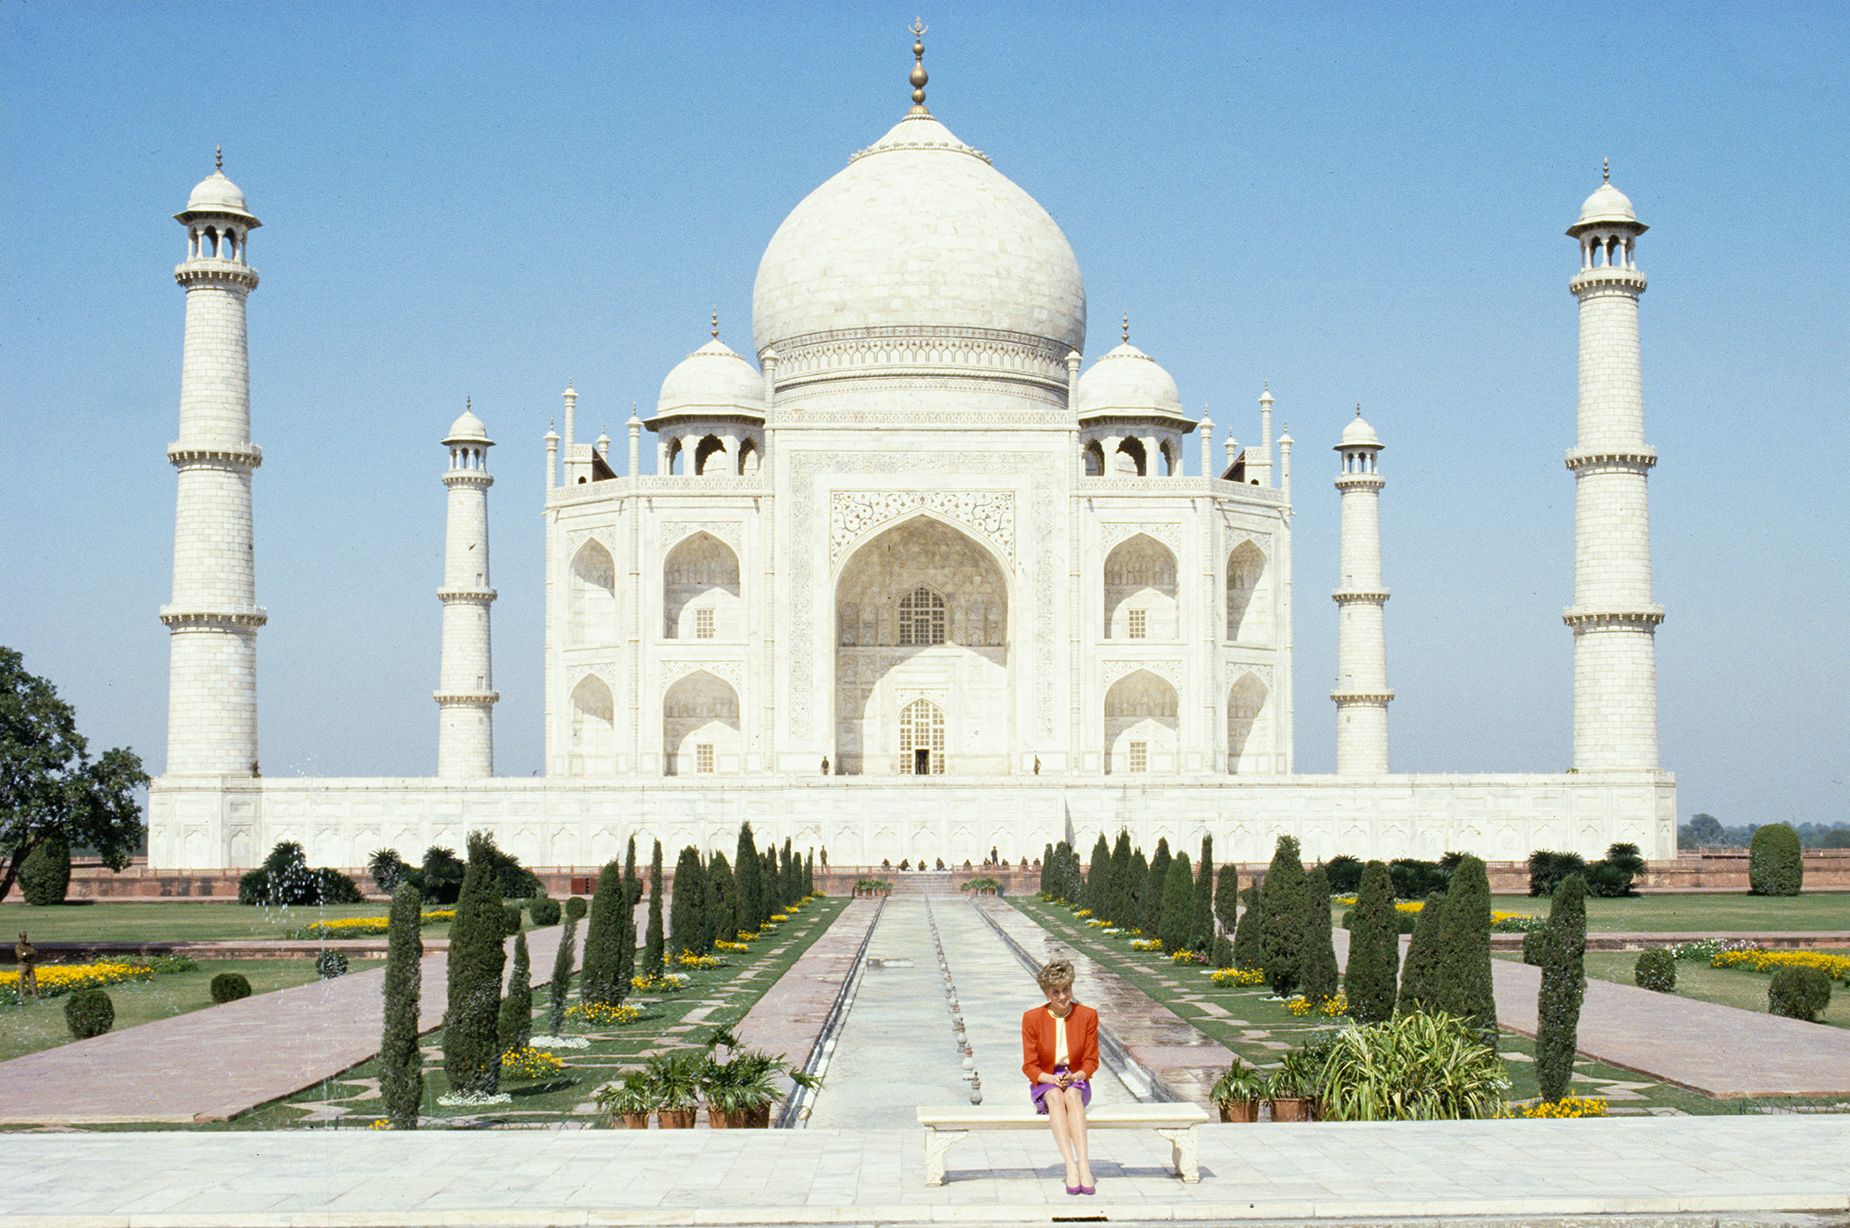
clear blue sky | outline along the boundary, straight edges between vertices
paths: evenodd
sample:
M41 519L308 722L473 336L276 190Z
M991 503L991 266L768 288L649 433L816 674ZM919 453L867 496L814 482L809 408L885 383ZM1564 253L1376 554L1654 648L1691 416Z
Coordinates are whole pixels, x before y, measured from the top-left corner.
M1729 823L1847 819L1850 385L1850 11L1839 5L1035 6L940 3L926 14L932 109L1054 213L1087 275L1095 357L1129 309L1137 341L1175 373L1187 402L1254 439L1262 378L1296 438L1299 769L1333 765L1335 438L1358 399L1383 436L1393 761L1400 771L1561 770L1568 763L1572 480L1560 462L1574 431L1574 246L1563 234L1606 157L1652 231L1640 243L1648 437L1663 458L1652 478L1663 762L1679 774L1682 817L1706 809ZM569 373L586 433L620 424L720 312L724 337L745 352L756 259L785 212L903 112L912 10L888 6L11 3L0 8L5 172L0 227L0 638L61 686L91 736L163 764L167 637L155 614L169 592L174 476L162 452L175 433L183 295L170 279L184 236L171 218L223 142L227 167L265 223L250 250L264 281L251 300L258 574L262 761L267 774L424 774L433 771L444 429L470 394L500 445L492 456L498 764L521 775L541 765L542 438Z

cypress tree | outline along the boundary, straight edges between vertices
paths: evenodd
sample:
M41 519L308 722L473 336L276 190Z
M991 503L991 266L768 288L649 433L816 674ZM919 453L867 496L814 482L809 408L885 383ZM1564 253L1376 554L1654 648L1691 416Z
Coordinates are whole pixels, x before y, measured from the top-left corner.
M673 900L669 921L670 946L674 954L700 952L705 942L702 920L702 911L705 889L699 851L692 844L681 851L674 874Z
M1111 851L1102 832L1098 837L1092 851L1086 878L1084 904L1096 918L1108 919Z
M1329 884L1326 869L1320 864L1308 874L1302 914L1303 993L1310 1001L1319 1003L1336 995L1338 988L1338 965L1334 954Z
M1197 865L1191 916L1189 945L1204 956L1210 952L1215 934L1213 907L1214 873L1211 836L1203 836L1200 848L1200 859Z
M443 1036L445 1074L453 1091L493 1095L498 1087L500 1060L496 1029L504 967L505 914L497 880L497 849L488 833L478 832L469 835L467 865L451 928L448 961L448 993Z
M530 958L524 929L516 932L514 956L506 994L500 1004L497 1027L499 1048L504 1054L508 1049L527 1046L531 1038L532 1000Z
M664 887L662 846L660 840L656 839L653 846L648 889L649 905L644 964L644 970L647 975L660 975L665 969L665 946L663 894Z
M387 1120L396 1131L417 1128L423 1089L422 1057L419 1045L418 1015L421 990L421 894L414 881L402 877L395 889L388 921L388 948L385 977L382 1042L379 1057L380 1087Z
M1236 966L1245 969L1262 969L1264 956L1262 932L1264 917L1264 907L1258 887L1253 885L1238 894L1244 898L1245 906L1239 917L1233 933L1233 956Z
M1307 883L1301 862L1298 842L1293 836L1283 835L1278 838L1274 856L1260 887L1263 914L1260 935L1262 965L1275 993L1282 997L1290 996L1303 984L1306 953L1303 945L1304 913Z
M803 873L803 895L807 897L815 894L814 875L814 864L815 856L813 850L805 855Z
M1488 1042L1494 1041L1497 1025L1490 948L1491 903L1486 869L1482 860L1468 855L1459 862L1452 875L1441 920L1435 989L1437 1008L1470 1021Z
M1577 1045L1577 1028L1585 987L1583 963L1586 937L1585 879L1572 873L1556 887L1545 932L1544 953L1538 1001L1538 1028L1535 1051L1536 1072L1543 1099L1555 1102L1568 1093Z
M762 915L759 879L761 866L749 820L741 824L738 836L733 874L736 890L736 909L739 929L756 931L758 918Z
M1216 883L1212 906L1214 919L1219 923L1220 931L1231 940L1239 923L1239 899L1240 891L1237 865L1231 862L1219 867L1216 873Z
M1133 853L1125 880L1127 887L1127 903L1122 912L1132 920L1123 923L1143 930L1146 909L1146 899L1151 893L1149 865L1141 848L1136 848ZM1145 936L1154 937L1153 931L1144 929Z
M1192 932L1194 893L1193 873L1188 856L1185 851L1174 857L1166 870L1158 934L1165 950L1171 952L1188 949Z
M1059 899L1059 894L1053 891L1053 885L1057 880L1057 873L1055 865L1055 847L1052 842L1045 845L1041 861L1040 888L1042 892L1053 894Z
M617 960L617 929L623 891L619 862L613 859L601 868L588 916L579 987L581 1001L588 1003L611 1003L621 999L612 996Z
M1359 1024L1379 1023L1391 1018L1394 1010L1399 956L1398 930L1391 878L1384 863L1375 859L1364 866L1350 928L1350 947L1344 983L1352 1018Z
M1401 1013L1436 1010L1438 1006L1436 981L1439 951L1439 932L1445 901L1444 893L1435 890L1427 896L1414 929L1401 973L1397 1009Z
M566 1006L575 953L576 930L579 919L569 911L564 914L564 923L555 959L549 990L548 1032L555 1037L563 1033Z
M617 913L616 946L616 961L613 973L613 1002L621 1003L631 990L631 980L635 973L636 951L637 947L636 908L641 898L643 885L637 872L635 850L635 839L632 834L629 839L622 877L622 898L626 903Z
M801 882L801 858L794 854L790 838L786 837L782 847L785 867L783 904L787 907L802 897Z
M1162 916L1166 901L1167 877L1172 855L1166 838L1160 838L1155 851L1148 864L1137 925L1149 936L1157 936L1163 931Z
M772 844L761 856L761 879L762 889L759 922L759 927L769 922L770 915L781 910L781 890L779 886L779 878L776 845Z
M736 879L726 858L722 853L713 853L709 860L706 874L712 939L733 941L740 926L738 911L740 906Z
M1127 829L1121 829L1112 847L1109 881L1112 895L1108 901L1108 916L1114 925L1129 928L1138 924L1134 903L1141 889L1141 883L1133 883L1131 879L1133 858Z

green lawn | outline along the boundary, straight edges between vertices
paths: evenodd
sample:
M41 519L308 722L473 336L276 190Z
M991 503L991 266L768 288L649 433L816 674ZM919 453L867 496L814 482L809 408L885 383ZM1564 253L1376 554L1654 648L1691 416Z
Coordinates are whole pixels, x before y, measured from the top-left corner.
M260 994L318 979L313 959L271 959L267 960L216 960L202 963L196 971L161 974L144 981L122 983L106 987L115 1009L114 1031L212 1006L209 990L210 979L222 972L240 972L249 979L254 993ZM63 1014L68 995L0 1007L0 1061L68 1043L72 1039ZM350 963L350 974L384 962L355 960Z
M11 937L25 929L35 943L55 942L140 941L149 942L278 939L315 921L386 915L386 903L275 908L224 903L163 902L85 903L38 907L12 902L0 905L0 931ZM446 937L447 923L425 927L425 937Z
M1765 1013L1768 1008L1768 991L1771 975L1750 970L1715 968L1700 960L1683 960L1676 963L1677 989L1679 995ZM1638 952L1593 952L1585 955L1585 969L1588 976L1625 985L1635 985L1633 973ZM1819 1021L1833 1026L1850 1028L1850 986L1834 982L1832 999Z
M1588 929L1600 932L1691 932L1717 935L1789 931L1823 931L1850 932L1850 892L1805 894L1779 898L1727 893L1651 894L1619 899L1591 897L1587 899ZM1546 917L1550 900L1525 895L1494 895L1492 909ZM1349 906L1333 904L1333 915L1337 924Z
M1214 988L1202 967L1173 964L1160 953L1132 952L1125 936L1103 936L1063 907L1029 896L1010 896L1007 901L1061 939L1122 976L1195 1027L1257 1067L1275 1067L1283 1051L1268 1049L1261 1041L1283 1042L1295 1046L1329 1024L1293 1017L1267 988ZM1576 1061L1573 1090L1577 1094L1611 1096L1613 1107L1625 1110L1662 1110L1701 1115L1750 1113L1766 1105L1785 1107L1823 1102L1792 1100L1716 1100L1584 1057ZM1533 1041L1505 1030L1498 1041L1512 1084L1507 1094L1512 1101L1534 1099L1539 1093L1532 1061ZM1218 1017L1202 1009L1203 1000L1230 1013Z

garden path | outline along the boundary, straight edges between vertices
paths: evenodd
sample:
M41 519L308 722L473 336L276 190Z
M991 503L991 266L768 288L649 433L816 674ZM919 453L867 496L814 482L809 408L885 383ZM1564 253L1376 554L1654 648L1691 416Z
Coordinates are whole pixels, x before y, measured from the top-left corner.
M376 1054L382 1033L384 968L375 968L159 1020L0 1063L0 1125L135 1122L175 1123L220 1120L315 1084ZM441 1024L447 991L447 955L439 951L421 960L420 1031ZM528 930L530 956L536 982L548 978L563 926Z
M1601 1061L1722 1099L1781 1095L1815 1097L1850 1095L1850 1031L1589 978L1578 1029L1578 1051ZM1540 969L1517 961L1492 960L1493 986L1501 1025L1532 1038L1536 1033ZM1333 935L1338 962L1346 965L1349 933L1338 926Z

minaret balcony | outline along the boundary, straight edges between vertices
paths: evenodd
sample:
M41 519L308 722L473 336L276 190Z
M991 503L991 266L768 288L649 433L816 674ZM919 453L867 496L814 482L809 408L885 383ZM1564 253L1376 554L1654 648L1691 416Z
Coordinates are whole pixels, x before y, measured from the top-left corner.
M267 623L267 611L262 607L238 605L234 606L207 606L170 604L162 606L159 613L160 621L171 629L216 629L259 628Z
M493 588L471 587L442 587L437 590L438 599L444 604L455 603L489 603L495 601L499 593Z
M1567 451L1565 458L1566 468L1577 473L1583 469L1593 472L1604 470L1615 470L1641 472L1652 468L1657 463L1657 452L1647 445L1618 448L1574 448Z
M1605 607L1575 606L1563 610L1563 621L1577 632L1585 629L1614 628L1651 629L1664 622L1665 613L1663 606L1654 604L1646 606Z
M216 258L200 258L185 261L175 267L174 274L176 282L185 287L201 286L249 290L255 289L260 281L257 271L249 265Z
M1355 603L1385 604L1391 593L1383 587L1374 589L1339 589L1332 592L1332 600L1340 605Z
M187 444L176 442L169 445L166 454L169 461L177 467L228 467L253 470L262 464L262 451L257 445L250 443L218 445L206 444Z
M1570 292L1576 295L1606 291L1616 291L1632 294L1640 294L1646 290L1648 282L1644 274L1634 268L1603 267L1582 270L1570 282Z
M499 693L495 691L448 692L435 691L432 696L439 705L445 706L491 708L500 699Z

